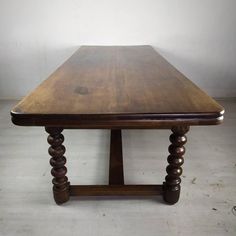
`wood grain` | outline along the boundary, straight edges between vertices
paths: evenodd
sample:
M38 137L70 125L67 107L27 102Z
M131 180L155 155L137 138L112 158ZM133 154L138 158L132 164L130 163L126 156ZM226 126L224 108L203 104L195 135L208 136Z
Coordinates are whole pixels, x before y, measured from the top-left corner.
M168 127L182 121L186 125L197 125L218 124L222 120L224 109L204 92L195 85L169 63L150 46L83 46L34 91L26 97L11 111L13 123L18 125L53 126L63 126L67 125L73 127L86 128L93 125L99 128L110 128L118 122L121 128L123 127L127 128L132 127L133 122L139 121L140 128L145 127L146 122L153 123L152 127L158 126L161 120L167 121ZM107 121L112 122L111 126L106 126ZM98 124L106 123L102 125Z

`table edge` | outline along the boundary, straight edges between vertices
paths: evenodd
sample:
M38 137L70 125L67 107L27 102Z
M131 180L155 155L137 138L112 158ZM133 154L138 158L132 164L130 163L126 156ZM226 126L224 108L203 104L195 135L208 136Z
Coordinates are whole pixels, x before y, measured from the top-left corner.
M217 125L223 122L223 118L224 110L219 112L199 113L184 113L176 114L178 113L162 114L28 114L18 113L14 111L11 111L12 122L16 125L23 126L44 126L67 127L90 128L109 128L120 126L118 127L131 128L135 127L138 128L144 128L148 127L152 128L166 126L171 127L177 125Z

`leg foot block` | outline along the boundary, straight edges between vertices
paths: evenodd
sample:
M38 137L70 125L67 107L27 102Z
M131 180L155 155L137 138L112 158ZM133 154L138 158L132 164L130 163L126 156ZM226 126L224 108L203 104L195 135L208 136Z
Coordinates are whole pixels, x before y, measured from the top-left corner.
M53 188L53 193L54 199L56 203L56 204L60 205L68 201L70 197L69 191L70 190L66 189L62 191L58 191Z
M172 205L178 202L180 195L180 186L177 186L179 187L172 189L174 188L169 188L164 182L163 187L163 198L165 202L171 205Z

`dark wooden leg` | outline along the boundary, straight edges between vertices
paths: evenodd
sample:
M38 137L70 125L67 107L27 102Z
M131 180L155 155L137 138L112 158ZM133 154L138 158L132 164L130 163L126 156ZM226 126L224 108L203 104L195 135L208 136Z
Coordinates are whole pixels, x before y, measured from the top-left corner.
M50 145L51 145L48 150L49 154L53 157L49 160L52 167L53 167L51 171L52 176L54 177L52 181L53 185L53 192L55 201L57 204L61 204L69 200L69 184L68 179L66 175L67 171L67 168L65 167L66 159L64 155L65 151L65 147L62 144L64 140L64 136L60 133L64 130L62 128L52 127L46 127L45 129L47 133L49 133L48 139L47 140Z
M189 127L185 126L177 126L179 127L174 127L171 129L173 133L170 136L170 140L171 144L169 147L169 152L170 154L167 159L169 164L166 169L167 173L163 187L163 197L166 202L170 204L175 204L179 199L180 191L181 187L180 187L182 170L181 166L184 162L183 156L185 152L185 149L183 145L187 142L187 139L185 135L189 130Z
M122 135L121 130L111 130L110 147L110 159L109 178L109 185L123 185L124 183L123 163L122 144Z

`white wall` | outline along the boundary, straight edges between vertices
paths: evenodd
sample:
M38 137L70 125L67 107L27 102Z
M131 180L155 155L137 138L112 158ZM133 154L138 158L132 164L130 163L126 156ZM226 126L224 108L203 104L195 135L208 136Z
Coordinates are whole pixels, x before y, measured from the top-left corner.
M18 0L0 0L0 98L18 98L23 96L36 86L60 65L80 45L86 44L101 45L151 44L183 73L212 95L217 97L228 96L236 96L236 0Z

